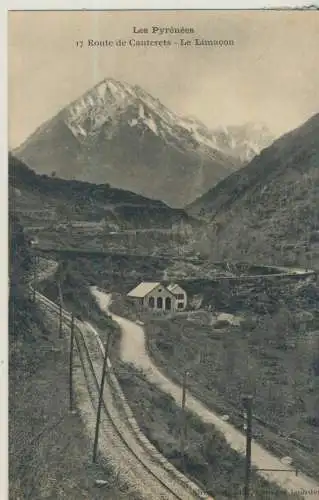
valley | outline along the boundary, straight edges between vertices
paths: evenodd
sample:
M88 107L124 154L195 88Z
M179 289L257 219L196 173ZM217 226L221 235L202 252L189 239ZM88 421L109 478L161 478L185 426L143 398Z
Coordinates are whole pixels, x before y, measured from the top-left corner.
M8 341L2 339L9 358L1 361L4 385L8 365L8 463L7 477L10 500L319 500L319 75L318 66L319 18L313 6L249 9L186 9L172 5L168 9L136 8L9 10L7 18L7 83L8 89L7 150L8 258Z
M169 266L160 260L123 256L81 257L75 254L69 262L63 284L64 296L71 308L74 302L74 290L79 288L75 276L82 276L82 283L96 284L113 293L112 311L138 322L144 323L148 337L149 351L155 362L170 378L180 384L186 367L190 370L189 390L222 416L225 412L242 431L243 415L240 409L240 395L249 389L258 395L257 412L254 427L259 441L281 458L288 454L294 458L294 463L311 475L316 474L314 440L317 425L310 422L315 414L316 389L307 384L306 372L298 374L292 389L289 369L296 364L296 359L300 358L300 370L307 370L315 360L316 324L316 286L313 280L309 283L291 279L290 284L278 283L268 287L266 296L264 287L256 287L254 293L243 278L241 288L237 283L228 288L224 279L194 281L178 280L188 292L190 308L185 316L180 313L175 317L156 316L135 310L125 299L126 294L137 281L160 279L164 271L168 274ZM303 393L308 395L304 415L294 408ZM43 290L55 300L59 298L48 283ZM277 300L285 289L291 298L288 304ZM232 326L228 319L232 316L239 318L241 324ZM93 320L93 310L84 308L85 316ZM286 412L286 403L288 396L292 406ZM251 303L247 302L248 296L256 296ZM219 315L221 319L214 323L213 318ZM196 311L192 313L192 303L196 304ZM303 343L308 331L307 338L308 344ZM168 280L175 275L167 275ZM194 333L197 341L194 346ZM288 428L295 432L289 434ZM268 357L271 362L268 367Z
M318 428L318 313L319 295L317 279L319 253L317 248L318 216L318 166L318 114L296 130L276 141L201 197L182 208L174 208L165 202L130 190L85 180L60 178L57 171L39 174L14 155L9 156L10 212L19 220L18 233L25 269L16 268L10 284L26 296L26 274L35 278L38 290L47 298L73 312L83 324L89 323L103 341L111 331L116 343L111 356L116 374L141 429L160 452L191 480L215 499L235 498L235 492L242 486L244 467L245 420L241 397L249 392L254 398L253 429L254 436L252 489L260 499L271 488L276 498L292 498L289 492L317 482L319 441ZM184 312L142 309L131 303L126 294L138 284L155 282L168 287L173 282L184 289L189 299ZM187 394L190 404L187 415L189 434L186 469L179 449L178 428L173 425L173 415L180 415L179 398L186 370L188 374ZM270 467L288 456L293 466L284 472L263 473L261 464L268 456ZM57 261L57 271L42 280L35 266L38 259ZM111 316L100 304L92 292L92 286L112 296ZM209 434L213 436L209 453L203 444L203 438ZM82 125L75 120L76 106L70 110L78 134ZM152 365L139 365L138 360L147 358ZM154 411L160 420L155 425L150 415ZM139 352L134 349L145 344L147 351ZM235 438L229 442L228 424ZM242 447L232 446L238 437ZM174 401L166 399L168 393L173 394ZM143 395L142 407L138 395L140 390ZM20 344L23 353L25 340L21 339ZM168 382L161 386L161 376ZM159 375L151 379L152 370ZM169 440L168 427L173 434ZM162 401L168 404L166 412Z

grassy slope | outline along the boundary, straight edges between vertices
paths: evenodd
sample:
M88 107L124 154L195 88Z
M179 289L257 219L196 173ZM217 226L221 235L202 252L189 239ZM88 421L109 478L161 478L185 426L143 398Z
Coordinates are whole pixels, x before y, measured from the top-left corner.
M244 479L244 459L230 448L225 439L213 426L204 424L193 414L188 411L186 417L187 439L187 446L185 452L185 470L187 474L217 500L242 498ZM181 410L177 406L172 398L148 382L143 374L129 365L119 363L116 367L117 376L141 429L154 445L179 469L183 471L180 447ZM252 480L251 497L260 500L272 498L284 500L290 498L288 494L281 492L279 488L263 480L253 471Z
M290 336L289 329L294 319L281 309L274 317L259 318L258 323L248 320L239 327L226 327L214 330L212 326L195 324L184 319L151 321L147 323L148 343L149 350L156 363L174 379L181 382L185 368L191 371L189 383L192 391L207 405L221 413L228 413L236 425L242 426L243 422L239 410L242 406L241 395L248 391L254 394L254 414L268 423L268 427L260 426L256 419L254 424L262 433L262 439L271 449L282 454L291 454L313 474L319 467L318 454L319 448L318 413L319 395L318 362L318 336L311 334ZM307 459L307 453L294 452L295 447L285 439L277 438L278 434L287 435L301 443L311 453Z

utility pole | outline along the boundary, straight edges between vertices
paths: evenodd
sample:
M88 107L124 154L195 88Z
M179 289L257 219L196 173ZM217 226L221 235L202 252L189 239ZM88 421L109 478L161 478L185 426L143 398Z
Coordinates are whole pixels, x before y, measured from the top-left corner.
M69 390L70 400L69 398L70 404L70 412L73 412L74 407L73 402L73 360L74 340L74 315L72 312L71 322L70 343L70 348L69 369Z
M99 435L99 431L101 415L101 411L103 399L104 386L105 382L107 363L108 356L111 340L111 335L109 332L105 348L105 353L103 363L101 382L100 386L99 399L97 413L97 418L96 422L95 435L93 451L93 463L96 463L98 444Z
M62 338L62 303L60 299L59 304L59 338Z
M243 397L243 402L245 407L246 413L246 452L245 481L244 496L244 500L248 500L249 498L250 489L251 467L251 453L252 431L252 395L247 395Z
M186 369L183 375L182 396L182 413L181 434L180 446L182 461L182 466L185 473L185 452L186 430L186 414L185 410L186 400L187 380L188 372Z
M37 262L36 255L34 255L33 258L33 291L32 300L35 304L36 298L36 289L37 271Z

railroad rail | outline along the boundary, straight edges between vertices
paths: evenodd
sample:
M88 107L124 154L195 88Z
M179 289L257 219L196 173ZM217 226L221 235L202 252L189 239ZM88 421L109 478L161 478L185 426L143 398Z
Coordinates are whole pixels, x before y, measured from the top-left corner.
M166 499L192 500L199 499L213 500L194 483L189 480L162 456L136 428L137 424L123 409L123 397L120 393L120 388L112 369L111 363L108 358L108 370L102 406L108 423L120 444L126 460L129 464L130 468L136 471L135 475L143 481L143 490L148 488L153 498ZM99 337L89 332L88 326L75 318L74 323L74 338L92 406L95 408L100 387L102 360L105 354L103 345ZM46 297L35 290L35 298L54 314L60 314L60 308ZM72 315L62 308L62 319L66 327L70 327Z

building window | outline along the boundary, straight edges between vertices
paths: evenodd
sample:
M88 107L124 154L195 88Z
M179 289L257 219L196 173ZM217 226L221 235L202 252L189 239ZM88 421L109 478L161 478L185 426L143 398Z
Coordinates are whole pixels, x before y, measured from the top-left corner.
M184 294L177 294L176 296L177 300L184 300Z
M180 303L182 302L178 303L178 309L182 309L184 307L184 303Z
M171 310L171 299L170 297L166 297L165 302L165 309L167 310Z
M155 304L155 300L153 296L149 297L149 299L148 304L150 308L154 308Z
M162 309L163 307L163 301L162 297L158 297L157 300L157 307L158 309Z

